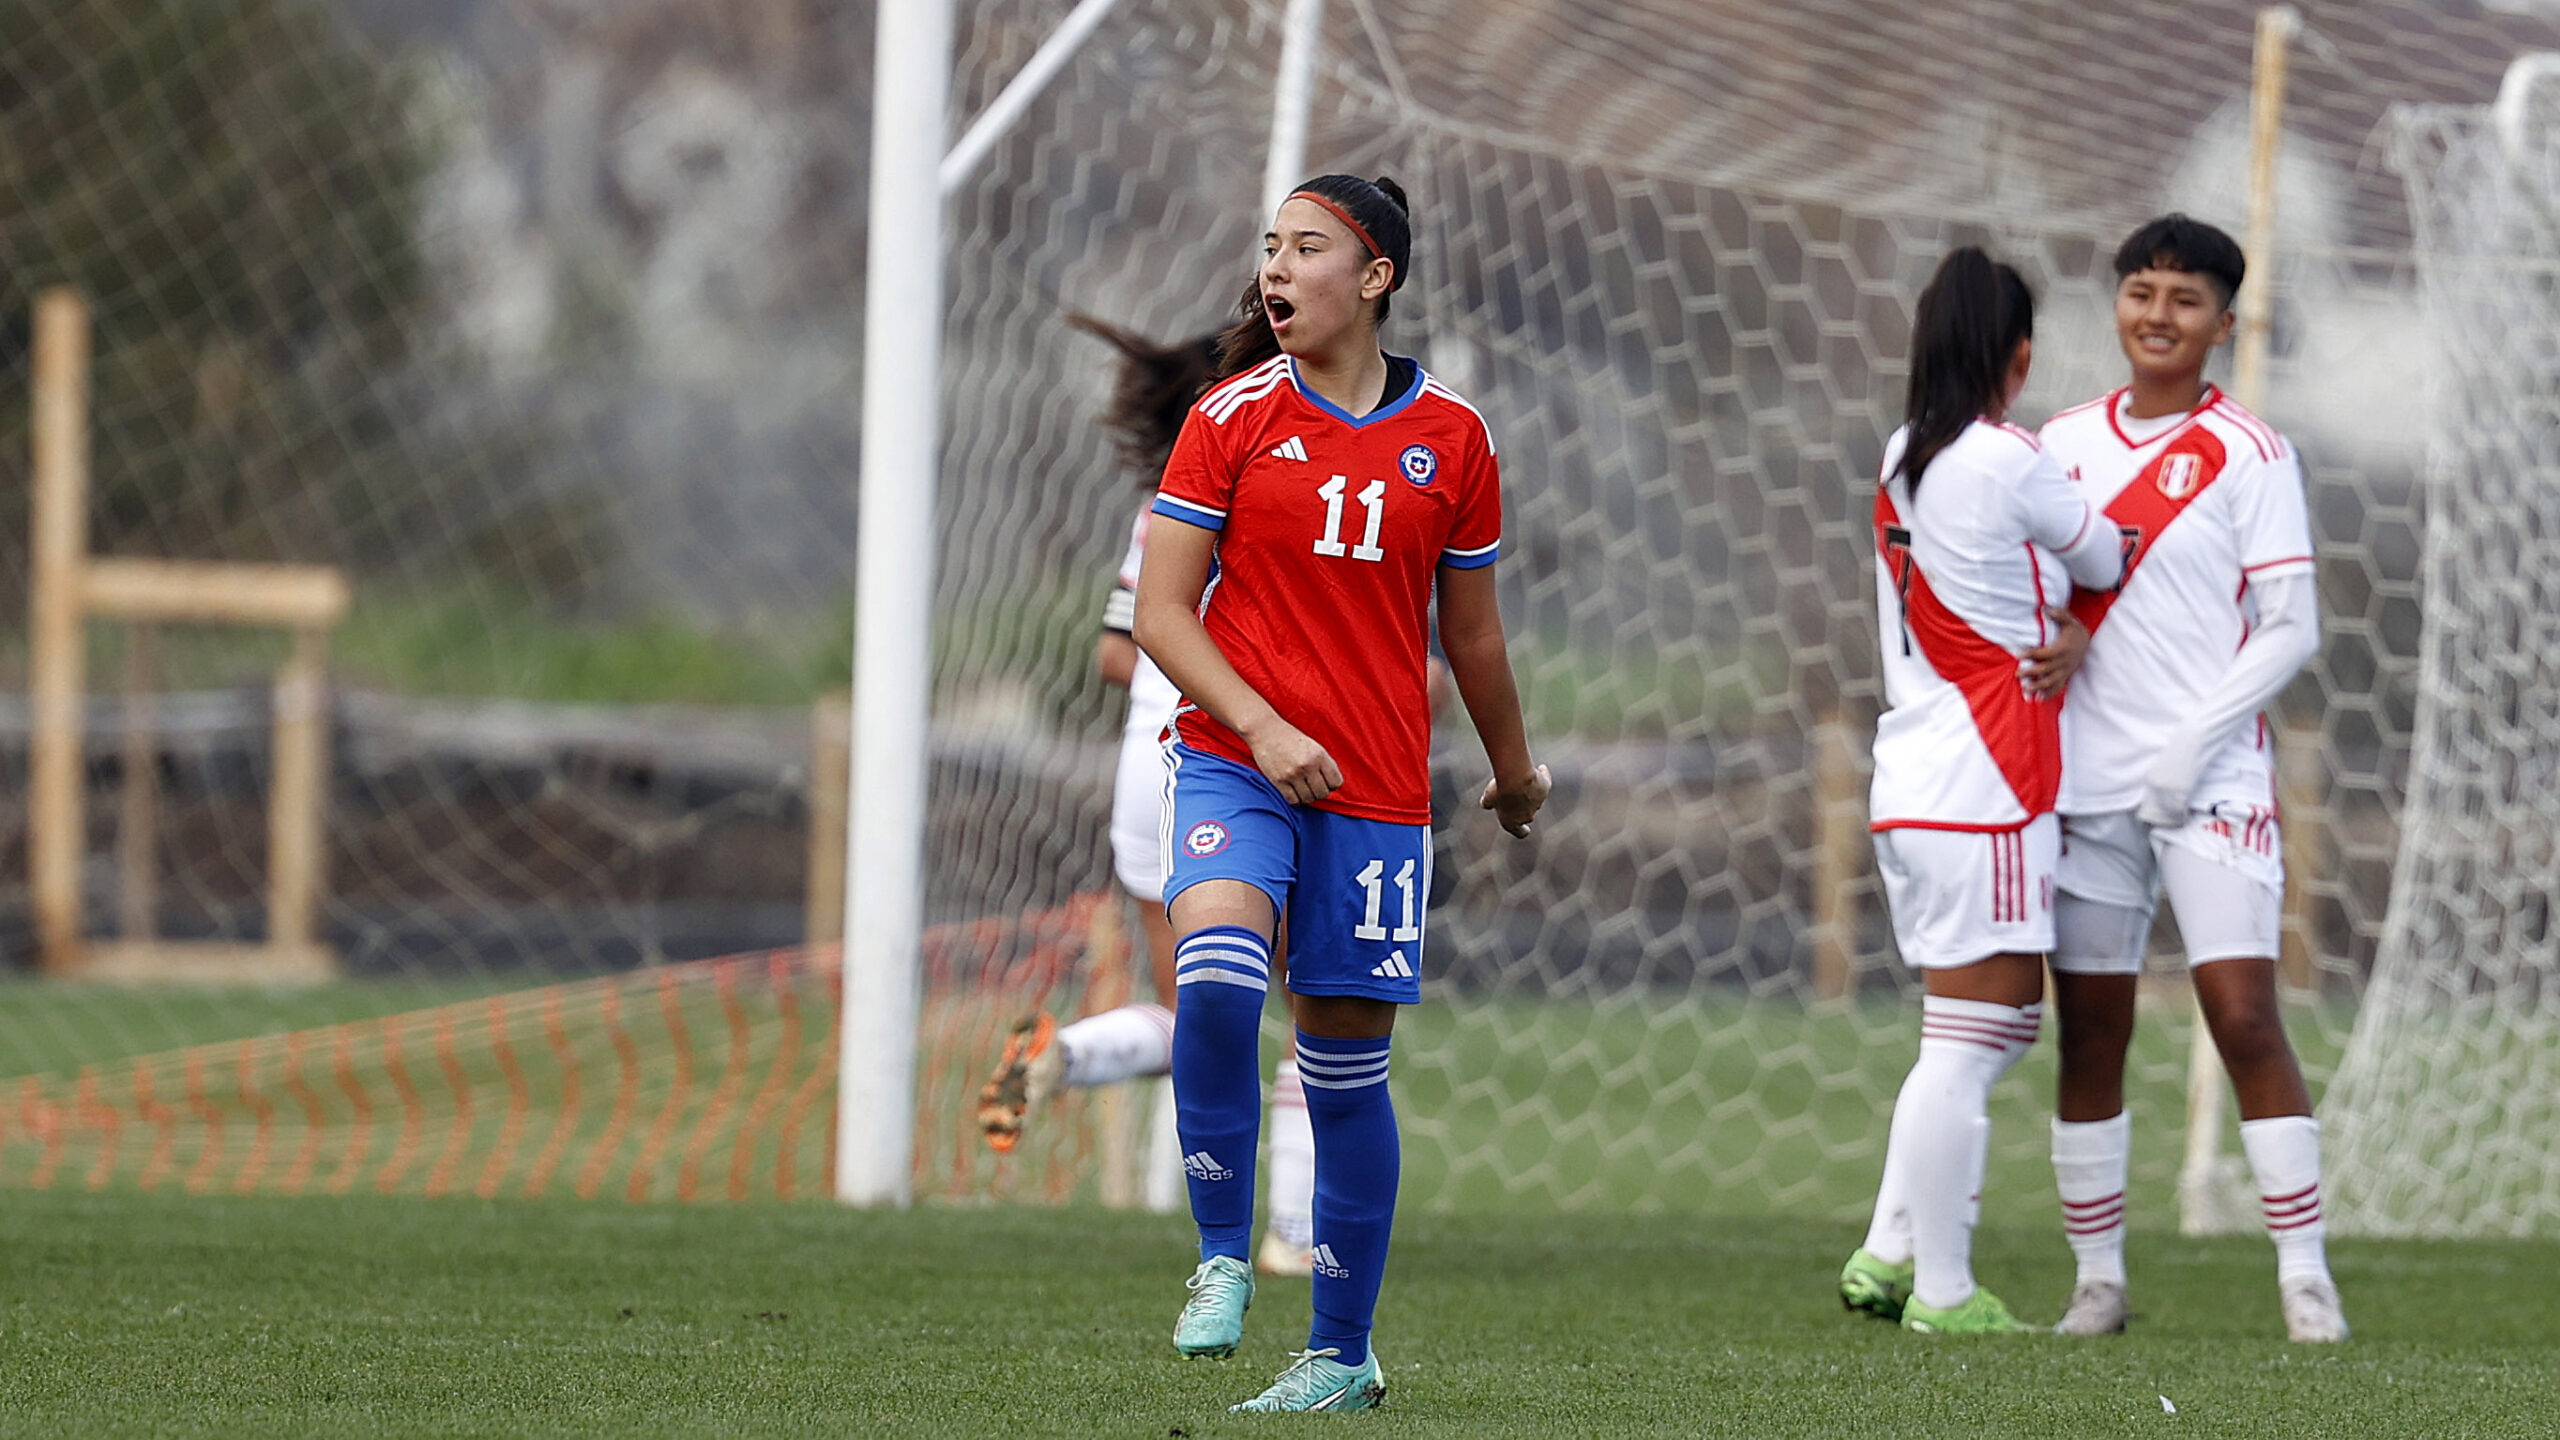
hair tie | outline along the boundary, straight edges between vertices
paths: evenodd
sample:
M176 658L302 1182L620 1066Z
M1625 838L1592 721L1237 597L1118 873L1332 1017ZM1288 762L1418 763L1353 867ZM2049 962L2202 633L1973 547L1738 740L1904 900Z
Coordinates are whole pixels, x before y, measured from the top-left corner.
M1345 224L1356 238L1376 257L1389 259L1364 226L1353 217L1347 209L1330 198L1310 190L1298 190L1286 198L1307 200L1320 206Z

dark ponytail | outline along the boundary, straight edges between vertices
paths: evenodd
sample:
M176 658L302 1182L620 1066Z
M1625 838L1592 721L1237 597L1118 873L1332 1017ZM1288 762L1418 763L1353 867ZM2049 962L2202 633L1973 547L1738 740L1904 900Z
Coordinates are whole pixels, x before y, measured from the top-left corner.
M1188 411L1214 377L1221 334L1213 332L1169 345L1162 345L1085 313L1070 313L1067 322L1116 346L1121 356L1109 405L1101 423L1113 434L1121 460L1144 486L1157 484Z
M1377 300L1375 318L1381 325L1387 319L1392 292L1404 285L1410 270L1411 227L1409 198L1390 176L1368 180L1345 174L1327 174L1308 180L1291 193L1314 196L1338 217L1347 220L1372 257L1388 259L1393 267L1388 292ZM1264 315L1258 271L1248 282L1237 308L1238 320L1221 334L1217 380L1242 373L1282 353Z
M1979 246L1963 246L1945 257L1919 299L1914 318L1906 407L1907 437L1898 472L1915 492L1930 461L1956 439L1968 425L2001 405L2008 371L2021 342L2032 338L2034 300L2020 274L2013 266L1993 261Z

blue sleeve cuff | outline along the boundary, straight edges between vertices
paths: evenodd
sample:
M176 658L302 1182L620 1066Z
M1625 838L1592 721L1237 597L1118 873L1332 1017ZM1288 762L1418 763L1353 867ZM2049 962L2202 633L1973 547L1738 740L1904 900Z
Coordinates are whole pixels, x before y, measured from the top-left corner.
M1226 513L1160 494L1151 507L1153 513L1188 523L1213 532L1222 530L1226 519Z

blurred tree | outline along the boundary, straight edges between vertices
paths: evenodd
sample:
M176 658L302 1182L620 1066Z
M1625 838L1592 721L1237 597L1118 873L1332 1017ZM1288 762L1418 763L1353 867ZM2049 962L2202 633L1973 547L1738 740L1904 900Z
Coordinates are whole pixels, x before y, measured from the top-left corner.
M27 481L26 392L29 309L38 290L70 282L90 296L97 330L93 536L100 549L219 559L349 560L398 542L381 516L400 511L399 496L366 496L367 488L399 488L411 466L377 464L394 445L389 413L423 287L411 231L428 159L410 116L410 79L399 65L356 44L318 0L8 0L0 5L0 418L0 514L20 515ZM24 605L24 524L0 524L0 610Z

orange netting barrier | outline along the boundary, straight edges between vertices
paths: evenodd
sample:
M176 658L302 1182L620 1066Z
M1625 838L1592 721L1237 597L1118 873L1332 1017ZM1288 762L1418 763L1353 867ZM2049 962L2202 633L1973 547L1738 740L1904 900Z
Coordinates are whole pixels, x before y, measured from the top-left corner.
M824 1198L832 1186L839 951L831 946L677 964L298 1031L215 1043L0 1084L0 1185L283 1195L372 1193L716 1202ZM1123 966L1081 963L1118 940L1098 897L1082 896L1052 911L938 927L925 936L917 1159L919 1196L1063 1200L1094 1174L1094 1108L1070 1097L1020 1150L1000 1163L980 1146L974 1124L976 1089L1014 1019L1065 998L1092 968L1115 975Z

